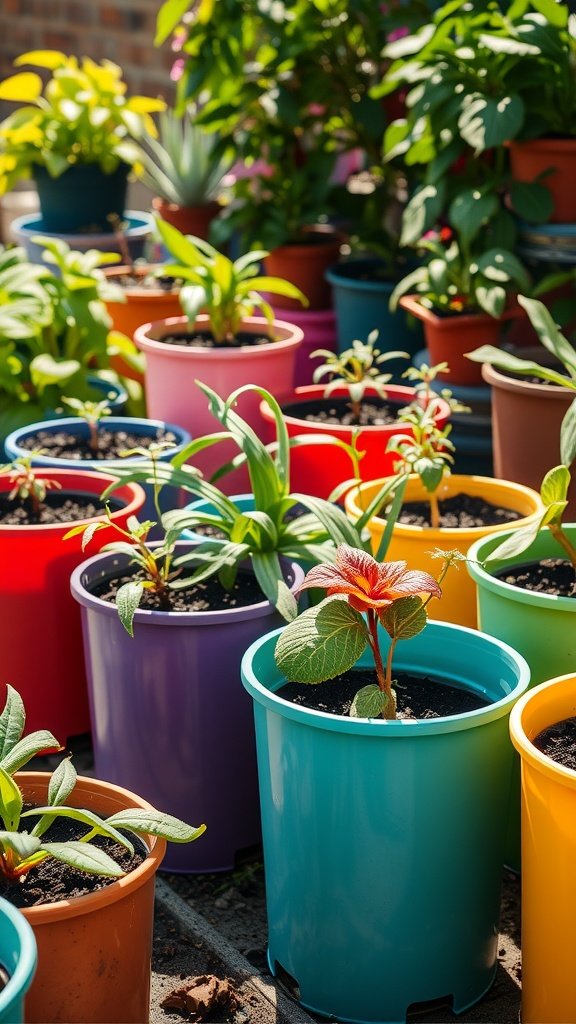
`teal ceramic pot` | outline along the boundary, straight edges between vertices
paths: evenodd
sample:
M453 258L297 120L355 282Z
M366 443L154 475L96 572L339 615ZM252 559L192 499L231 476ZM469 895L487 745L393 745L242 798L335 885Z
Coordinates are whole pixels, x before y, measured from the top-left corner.
M37 188L44 229L49 232L67 233L108 232L112 229L107 216L114 215L122 219L125 212L129 166L121 162L112 173L105 173L98 163L72 165L55 179L44 167L39 165L34 168L34 178Z
M344 718L295 706L274 693L283 682L272 655L280 629L255 642L243 657L242 679L254 702L269 925L269 961L273 974L292 978L304 1007L337 1020L359 1024L391 1024L405 1021L407 1008L413 1003L451 996L455 1013L464 1011L487 992L496 973L501 870L512 757L508 734L508 712L530 681L526 661L508 646L472 629L430 621L422 634L397 646L396 669L430 674L474 690L492 702L488 706L464 715L414 722ZM371 663L365 654L358 665Z
M5 899L0 899L0 963L9 974L9 980L0 994L0 1024L21 1024L24 1020L24 997L30 986L36 969L37 957L36 941L31 926L18 909Z
M492 573L507 566L517 566L548 557L563 557L563 553L547 528L543 528L531 546L520 555L483 565L485 558L511 533L502 532L483 539L473 544L467 555L468 572L476 584L479 628L512 646L524 656L530 667L531 685L537 685L548 679L576 670L576 599L528 591L496 578ZM513 870L520 871L520 760L515 754L511 800L509 834L506 846L505 861ZM572 543L576 543L576 525L569 525L566 529Z

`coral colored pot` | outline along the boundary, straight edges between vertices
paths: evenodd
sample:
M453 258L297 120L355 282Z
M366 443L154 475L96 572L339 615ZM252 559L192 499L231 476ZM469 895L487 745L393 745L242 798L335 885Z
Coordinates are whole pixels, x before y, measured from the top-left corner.
M442 317L423 306L416 296L408 295L400 299L400 305L408 312L423 321L429 364L436 365L442 362L448 363L449 371L446 375L446 382L462 385L478 385L482 383L481 365L466 358L466 354L483 345L499 346L501 339L503 322L520 315L521 311L520 307L505 312L501 318L496 319L484 313L464 314Z
M565 1024L573 1019L576 1002L576 977L574 971L573 952L576 941L576 881L574 871L576 852L576 772L557 763L537 749L532 742L541 730L559 721L576 715L576 676L573 672L553 678L531 690L520 699L510 718L511 739L521 757L522 840L522 1024Z
M178 424L190 432L193 438L221 430L221 426L209 411L207 398L194 386L197 379L208 385L225 399L238 386L255 383L265 388L277 397L284 395L293 385L296 355L303 339L302 331L288 322L274 321L271 329L263 318L250 318L243 321L242 329L272 335L276 340L266 344L233 348L207 348L163 344L159 339L170 333L187 332L190 328L185 316L144 325L135 332L134 339L137 347L146 354L146 394L148 415ZM207 477L237 453L236 446L232 442L216 445L194 458L194 463ZM256 430L262 425L259 410L260 396L248 393L240 398L236 407L239 414ZM245 469L227 475L222 485L230 493L237 493L249 487ZM196 329L209 330L210 325L208 316L200 315L196 321Z
M152 206L155 212L163 219L175 227L182 233L208 240L211 224L222 210L222 206L216 201L196 206L183 206L165 201L159 197L153 197Z
M354 476L353 464L346 452L336 447L319 444L292 448L290 478L292 491L327 498L340 483ZM408 424L392 424L387 425L362 427L359 432L357 442L358 450L366 452L359 466L361 480L371 480L393 473L393 463L396 456L386 453L387 442L396 433L413 434ZM320 422L310 422L291 411L284 414L284 420L290 437L301 435L324 438L328 436L334 437L351 445L356 427L326 425ZM292 403L313 401L322 398L325 390L323 384L297 388L284 398L283 405L287 406ZM407 406L414 398L414 388L391 384L386 390L389 400L399 402L399 409ZM263 401L259 409L266 424L265 442L275 441L274 417L267 404ZM439 427L443 427L449 417L449 406L442 400L436 421ZM336 388L331 397L346 395L348 391ZM366 395L375 395L374 389L367 388Z
M450 996L457 1014L484 996L496 975L501 868L512 754L507 725L508 711L529 683L528 665L516 652L485 634L444 623L429 622L422 633L397 645L394 666L463 686L490 701L488 705L466 714L411 722L342 717L290 704L275 692L284 681L273 660L278 630L252 645L242 660L243 684L254 699L269 929L268 959L273 974L292 978L304 1006L333 1020L377 1024L405 1021L410 1004ZM390 641L380 626L384 657ZM369 666L371 657L364 653L358 666Z
M501 526L476 527L467 529L442 527L435 529L395 523L386 558L390 560L404 559L410 569L418 569L438 576L439 561L430 554L437 548L460 551L464 556L475 540L501 532ZM451 474L441 483L438 494L440 500L462 493L483 498L495 505L508 508L520 513L522 517L513 524L516 529L524 526L541 515L542 503L537 492L509 481L500 481L490 478ZM431 605L430 612L433 618L475 628L477 621L475 586L462 567L450 569L442 585L442 598ZM383 483L380 479L351 490L346 499L346 510L353 521L357 520ZM404 495L404 501L427 501L427 493L418 476L410 476ZM387 522L384 518L373 516L368 524L374 552L378 547Z
M3 640L2 666L3 678L20 692L27 710L27 725L30 730L50 729L63 744L68 737L88 731L90 726L82 650L82 642L79 612L69 593L69 581L71 570L86 557L81 548L82 538L77 536L64 541L64 535L78 523L47 525L9 526L0 524L0 563L2 567L2 583L0 589L0 621ZM98 497L114 478L109 474L68 470L40 469L36 471L37 478L57 480L64 490ZM125 484L113 495L122 507L112 513L113 520L123 526L131 515L137 515L144 504L145 493L138 484ZM90 543L92 550L100 550L103 545L118 538L109 527L97 532ZM0 492L6 494L12 486L6 474L0 477Z
M30 986L37 965L37 948L33 931L21 911L5 899L0 899L0 963L7 971L10 978L0 993L0 1024L24 1024L24 997Z
M121 624L116 606L91 594L95 581L111 576L127 563L127 556L108 553L84 561L71 576L73 598L81 605L96 775L126 787L138 786L142 795L156 806L183 819L206 822L209 827L201 843L170 847L164 869L181 872L202 872L232 870L237 851L260 841L255 752L251 704L240 684L240 660L251 642L283 620L265 599L251 606L210 612L168 612L136 610L132 639ZM286 563L294 591L305 575L295 563ZM179 554L195 545L183 543L179 545Z
M344 237L331 229L318 226L309 230L310 242L285 244L273 250L264 260L265 274L285 279L298 287L308 299L310 310L323 310L332 307L331 287L325 276L327 269L337 262ZM301 309L301 304L296 300L283 297L284 309Z
M576 222L576 197L574 193L574 169L576 165L576 139L571 138L563 139L536 139L523 142L509 142L512 175L515 180L526 182L532 182L546 171L553 171L542 178L542 184L549 189L552 195L554 206L551 222L569 224Z
M170 291L160 288L139 288L135 285L124 289L125 302L109 302L105 305L113 323L113 329L125 335L131 339L138 327L149 322L181 315L181 308L179 300L179 289ZM115 266L104 269L105 275L114 283L118 283L120 279L128 275L142 279L148 276L154 267L150 266L143 268L136 267L132 270L126 266ZM112 368L124 376L143 382L145 376L139 373L125 363L121 356L115 356L111 361Z
M21 911L34 931L38 949L38 965L35 977L26 999L26 1024L45 1024L49 1021L70 1024L142 1024L149 1020L149 1011L155 875L164 857L166 841L152 837L142 837L150 853L135 870L96 892L50 904L34 906ZM94 779L79 777L67 803L107 817L127 808L149 808L149 804L133 793ZM46 804L50 774L41 772L23 772L16 776L26 801L38 805Z

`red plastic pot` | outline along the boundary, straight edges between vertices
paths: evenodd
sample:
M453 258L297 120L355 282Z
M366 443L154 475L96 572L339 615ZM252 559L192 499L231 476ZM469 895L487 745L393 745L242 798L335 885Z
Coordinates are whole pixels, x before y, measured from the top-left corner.
M63 744L68 737L88 731L90 724L83 655L80 612L70 593L71 571L87 557L81 548L82 538L77 536L64 541L64 535L75 525L92 521L84 519L77 524L14 526L0 525L0 563L2 567L0 594L0 638L2 649L2 677L19 691L26 705L28 730L49 729ZM97 497L114 478L109 474L71 470L39 469L35 471L37 478L58 480L64 490ZM122 506L112 513L113 520L124 526L129 516L138 514L144 503L145 495L140 485L132 484L120 487L114 497ZM87 550L94 553L116 538L110 528L96 532ZM12 485L6 474L0 477L0 493L8 493Z
M307 445L300 447L293 447L291 451L290 483L292 491L327 498L337 485L353 476L353 465L348 455L339 446ZM394 474L394 455L385 453L388 441L396 433L412 435L412 429L406 424L391 423L387 425L361 428L358 436L357 449L366 452L360 462L361 481L367 481ZM298 435L319 436L329 435L351 445L353 433L359 428L348 426L331 426L318 422L312 422L291 413L283 415L290 438ZM321 399L325 390L323 385L310 385L294 389L291 394L284 397L282 403L283 408L293 403ZM415 394L414 388L398 385L390 385L386 390L388 399L401 403L401 409L413 401ZM262 401L260 411L265 423L263 434L266 443L275 440L274 420L270 408ZM437 422L441 428L446 422L450 411L446 402L440 400ZM344 387L334 391L330 397L346 396L348 390ZM375 389L367 389L367 395L376 395Z
M550 221L554 223L573 224L576 220L576 194L574 188L574 172L576 153L576 139L572 138L556 139L552 138L548 139L541 138L527 141L510 143L510 159L513 178L523 182L531 182L543 175L542 182L552 193L554 208Z

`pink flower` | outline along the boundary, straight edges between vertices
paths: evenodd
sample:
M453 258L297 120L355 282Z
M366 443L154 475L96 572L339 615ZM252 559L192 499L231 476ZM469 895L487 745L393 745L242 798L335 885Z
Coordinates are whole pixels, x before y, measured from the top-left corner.
M170 72L170 76L171 80L176 82L181 78L184 71L185 64L185 60L182 58L178 58L173 64Z

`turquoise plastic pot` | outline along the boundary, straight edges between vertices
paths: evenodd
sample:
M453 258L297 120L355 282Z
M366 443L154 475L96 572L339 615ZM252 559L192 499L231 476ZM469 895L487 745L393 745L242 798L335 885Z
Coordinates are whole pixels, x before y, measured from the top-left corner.
M5 899L0 899L0 963L7 971L10 976L8 983L0 993L0 1024L22 1024L24 1017L24 997L30 986L36 969L37 957L36 940L31 926L18 909Z
M344 718L296 706L275 695L283 680L272 658L279 629L253 644L242 659L242 682L254 699L269 925L269 962L273 974L292 978L302 1004L317 1013L355 1024L393 1024L404 1021L410 1004L451 996L456 1014L478 1001L490 987L496 973L501 872L512 757L508 734L508 712L530 681L526 661L508 646L477 631L445 623L430 622L422 634L398 645L396 669L435 675L483 694L492 704L465 715L413 722ZM382 630L383 651L389 643ZM367 654L358 665L370 664Z
M576 670L576 600L525 590L495 578L492 573L506 566L517 566L548 557L563 557L562 551L549 532L548 528L544 528L530 547L520 555L491 563L486 567L481 564L490 553L510 535L509 531L496 534L474 543L468 552L468 572L477 585L477 600L479 629L511 645L524 656L530 667L532 686L551 678ZM520 871L520 777L519 758L515 755L514 762L509 831L504 862L514 870ZM576 525L568 525L566 531L572 542L576 544Z

